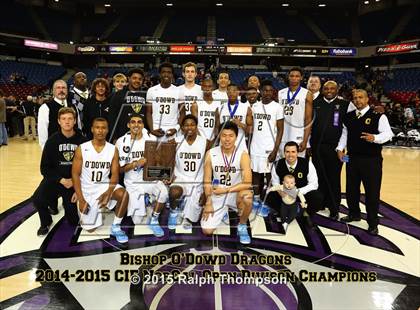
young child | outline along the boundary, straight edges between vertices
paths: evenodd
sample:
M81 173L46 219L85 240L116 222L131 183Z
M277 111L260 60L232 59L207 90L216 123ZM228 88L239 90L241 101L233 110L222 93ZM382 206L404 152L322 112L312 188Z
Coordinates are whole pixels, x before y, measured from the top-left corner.
M294 176L289 174L284 176L282 184L271 187L267 192L277 191L282 198L282 203L280 209L280 213L282 221L282 225L284 229L284 233L286 233L288 225L296 218L298 211L298 204L297 197L299 197L302 209L306 209L307 205L304 195L297 189Z

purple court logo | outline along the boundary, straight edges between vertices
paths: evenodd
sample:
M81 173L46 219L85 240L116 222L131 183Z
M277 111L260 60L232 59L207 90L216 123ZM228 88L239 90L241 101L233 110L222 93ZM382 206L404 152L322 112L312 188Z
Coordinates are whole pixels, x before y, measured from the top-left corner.
M289 227L287 237L281 234L281 224L273 217L263 218L251 215L249 222L253 242L248 246L242 246L238 243L236 233L237 218L231 217L224 231L212 239L203 235L199 227L194 227L191 232L165 230L165 238L158 238L144 231L142 227L125 227L131 239L123 249L108 233L87 238L80 229L71 227L63 217L38 246L17 252L13 250L22 228L37 217L33 205L29 202L11 209L0 215L0 239L2 250L0 265L1 279L31 270L68 270L67 280L41 282L37 288L3 301L1 307L5 309L23 302L28 307L41 301L46 310L56 305L76 309L80 308L91 309L191 309L191 304L203 309L288 309L342 309L346 307L353 309L407 309L407 299L413 305L420 305L419 288L418 253L412 249L420 247L419 221L381 201L380 210L380 236L370 236L361 223L350 225L332 220L321 212L313 217L315 228L309 228L299 220ZM167 273L186 273L192 279L206 274L217 275L218 281L199 284L193 282L180 284L169 281L153 282L153 276ZM271 281L257 285L245 282L245 275L275 274L281 270L292 276L284 281ZM168 259L162 263L126 263L121 261L121 254L145 256L167 255ZM254 258L272 256L292 257L288 264L280 265ZM221 275L232 276L239 273L244 276L230 282L220 280ZM141 275L136 283L130 281L131 272ZM161 218L162 223L166 223L169 213L166 209ZM358 298L347 298L352 290L357 290ZM211 262L211 257L217 257L224 263L216 264ZM340 208L340 214L348 214L347 208L343 204ZM77 282L71 276L80 277L85 282ZM363 273L374 275L363 279ZM102 296L99 298L87 298L87 296ZM367 220L364 213L362 219Z

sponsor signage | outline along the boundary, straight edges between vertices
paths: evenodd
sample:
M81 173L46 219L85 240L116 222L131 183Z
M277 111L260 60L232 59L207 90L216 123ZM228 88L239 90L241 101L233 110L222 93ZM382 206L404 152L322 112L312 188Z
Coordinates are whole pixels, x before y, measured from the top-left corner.
M354 48L330 48L329 51L329 55L334 56L355 56L356 54L356 49Z
M224 53L226 52L226 48L225 46L213 45L198 45L197 48L197 52L200 53Z
M57 43L53 43L41 41L26 39L24 41L24 45L30 47L45 49L52 50L58 50L58 45Z
M112 53L132 53L133 51L133 47L131 46L110 46L109 48L109 52Z
M263 46L259 46L255 48L255 53L258 54L285 54L286 50L286 48L282 47L275 47Z
M228 53L237 54L252 54L252 46L229 46L227 47L227 51Z
M76 51L80 53L93 53L97 51L97 48L94 46L88 45L90 46L78 46L76 47Z
M409 43L391 44L389 45L377 47L376 53L379 54L385 54L400 53L404 53L412 51L417 50L419 46L419 42L411 42Z
M328 48L315 48L305 47L301 48L299 47L289 48L289 54L292 56L300 56L313 57L317 55L328 55L329 51Z
M135 46L135 52L141 52L158 53L163 53L168 51L168 47L165 45L137 45L139 46Z
M170 48L170 52L177 53L191 53L195 52L195 46L193 45L171 45Z

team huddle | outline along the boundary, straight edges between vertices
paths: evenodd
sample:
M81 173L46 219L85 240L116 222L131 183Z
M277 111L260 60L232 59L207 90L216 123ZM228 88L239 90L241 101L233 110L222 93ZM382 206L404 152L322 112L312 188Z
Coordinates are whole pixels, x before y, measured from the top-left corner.
M303 73L298 67L289 71L289 87L278 92L278 99L270 80L248 85L245 100L241 100L239 87L229 81L229 72L220 72L216 91L212 79L204 79L200 85L194 84L198 69L194 63L184 64L183 71L185 84L177 87L172 84L174 72L172 65L164 62L159 68L160 84L149 88L145 94L131 84L115 94L111 102L109 118L95 117L90 124L90 140L84 137L77 128L81 113L76 107L58 107L55 114L60 128L46 140L40 167L44 178L34 195L34 203L39 212L41 223L38 235L46 235L52 222L49 197L62 196L66 219L90 233L104 224L102 210L107 209L115 212L110 234L120 243L127 243L128 235L120 226L124 217L129 217L134 225L146 224L156 237L164 237L163 225L172 231L179 225L190 231L195 223L199 223L204 234L211 235L228 218L229 210L237 211L239 219L237 233L241 244L249 244L251 240L248 230L248 220L254 206L258 215L265 217L270 212L279 212L285 233L288 225L299 213L303 213L311 226L310 216L323 208L323 198L318 189L317 172L311 160L305 158L305 150L309 146L313 116L313 93L300 85ZM176 143L175 166L171 176L158 181L144 181L145 149L147 140L162 143ZM138 68L128 73L129 80L142 80L145 74ZM168 222L162 224L159 217L166 205L170 207ZM328 206L331 218L339 218L335 206ZM343 114L334 118L340 117L339 132L341 138ZM152 213L146 211L149 204L153 206ZM50 118L55 106L50 104ZM339 162L342 149L335 158Z

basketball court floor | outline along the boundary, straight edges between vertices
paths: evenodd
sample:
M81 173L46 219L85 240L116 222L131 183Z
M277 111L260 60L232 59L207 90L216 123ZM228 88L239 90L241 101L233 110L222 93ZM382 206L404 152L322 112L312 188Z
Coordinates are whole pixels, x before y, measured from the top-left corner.
M92 234L81 233L80 229L74 229L62 218L63 210L54 217L54 225L47 236L42 238L36 236L39 219L29 198L41 180L39 171L40 149L37 143L12 139L7 147L0 147L0 309L214 309L219 310L242 309L420 309L420 150L384 148L384 161L381 197L379 236L368 235L365 213L362 220L348 225L329 219L326 211L320 211L314 218L315 227L311 230L300 221L293 221L286 235L282 235L280 224L275 217L261 218L252 214L249 221L252 243L248 246L241 246L236 236L237 219L233 213L212 239L203 235L198 227L186 232L180 225L173 233L165 229L165 238L156 238L146 226L127 227L130 237L129 243L123 247L110 237L108 227L104 227ZM289 275L290 277L271 277L263 283L247 283L246 274L252 272L271 272L270 275ZM173 281L172 277L161 278L159 272L188 272L191 282ZM199 261L203 257L218 258L218 264L211 265L209 261ZM344 193L340 216L348 213ZM131 265L126 265L126 258L136 256L138 260ZM198 282L205 273L214 275L204 283ZM267 261L273 257L284 258L283 263ZM154 259L161 258L161 262L139 261L147 259L147 255ZM160 223L167 223L168 213L164 212ZM364 196L359 203L364 211ZM246 258L239 262L233 260L238 257ZM106 217L105 224L110 224L110 217ZM143 277L136 277L138 269ZM148 277L153 270L156 277ZM217 275L227 276L216 279Z

